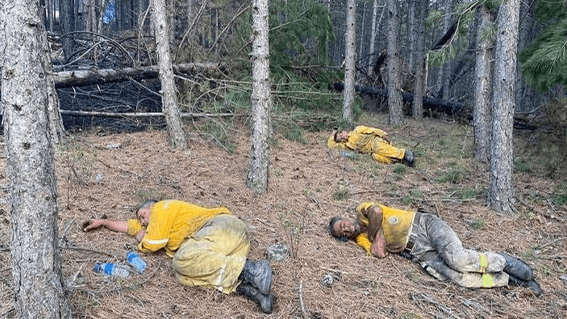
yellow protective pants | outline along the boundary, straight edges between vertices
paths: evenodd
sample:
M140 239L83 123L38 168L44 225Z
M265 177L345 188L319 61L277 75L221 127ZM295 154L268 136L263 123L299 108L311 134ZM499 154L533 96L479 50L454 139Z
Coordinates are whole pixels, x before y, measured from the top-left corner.
M372 143L372 156L375 161L379 163L387 164L391 164L402 161L405 155L405 149L400 149L376 137Z
M239 219L232 215L222 214L211 219L194 235L185 240L173 257L172 265L176 276L181 283L191 286L202 286L219 290L227 294L235 290L239 283L238 279L246 261L250 248L245 224Z

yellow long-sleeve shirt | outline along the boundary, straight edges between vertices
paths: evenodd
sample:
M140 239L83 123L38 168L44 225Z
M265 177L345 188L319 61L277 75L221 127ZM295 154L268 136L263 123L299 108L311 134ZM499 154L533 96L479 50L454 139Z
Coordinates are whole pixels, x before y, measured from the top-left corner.
M143 252L154 252L162 248L166 248L166 252L171 258L186 238L193 236L208 220L220 214L231 214L229 210L224 207L206 208L186 202L177 200L165 200L156 203L152 207L146 232L142 240L138 245L138 249ZM134 236L143 228L139 220L132 219L128 221L128 234Z
M362 153L373 153L373 143L378 142L386 143L382 138L387 134L385 131L375 128L363 126L357 126L354 130L350 132L346 141L339 143L335 142L333 134L327 139L327 144L329 148L335 148L348 149ZM378 139L376 142L374 139Z
M366 210L372 206L377 206L381 208L382 212L382 220L381 224L384 237L387 245L398 243L405 248L411 233L412 225L416 212L393 208L374 202L364 202L357 207L358 217L364 225L368 226L369 222ZM368 254L371 254L371 248L372 244L366 233L364 233L357 236L355 239L358 245L364 248Z

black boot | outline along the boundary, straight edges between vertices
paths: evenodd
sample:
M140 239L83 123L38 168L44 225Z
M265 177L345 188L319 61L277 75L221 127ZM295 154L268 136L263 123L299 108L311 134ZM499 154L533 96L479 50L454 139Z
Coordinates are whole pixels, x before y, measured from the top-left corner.
M239 279L246 283L252 284L256 288L260 291L259 292L265 295L269 294L271 288L272 280L272 270L269 261L264 259L257 261L247 260L241 273Z
M523 287L530 289L531 289L536 297L539 297L543 292L540 285L535 279L529 280L528 281L520 279L512 275L509 275L509 282L508 280L509 285Z
M512 276L525 281L529 281L533 279L533 271L529 265L522 260L516 257L510 255L504 252L499 252L499 254L505 258L506 264L503 270L505 272Z
M272 312L273 304L274 300L272 294L264 294L260 293L260 291L250 284L243 283L238 286L236 290L237 293L245 296L252 300L257 302L263 312L269 314Z
M409 166L413 167L414 165L414 156L412 152L406 149L404 157L404 162Z

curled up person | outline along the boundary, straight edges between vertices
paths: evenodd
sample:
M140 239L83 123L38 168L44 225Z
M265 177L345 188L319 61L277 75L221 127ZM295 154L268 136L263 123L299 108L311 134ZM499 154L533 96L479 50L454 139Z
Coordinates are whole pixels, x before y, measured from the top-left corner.
M390 253L399 253L419 264L431 275L440 281L449 280L463 287L472 288L490 288L511 285L525 287L531 290L536 297L542 294L541 285L535 280L532 268L522 260L503 252L478 252L474 250L464 248L459 238L447 223L435 214L428 213L422 210L412 211L393 208L375 202L364 202L357 207L358 217L333 217L329 223L329 231L333 236L342 240L347 240L351 239L366 250L368 254L380 258L384 258Z

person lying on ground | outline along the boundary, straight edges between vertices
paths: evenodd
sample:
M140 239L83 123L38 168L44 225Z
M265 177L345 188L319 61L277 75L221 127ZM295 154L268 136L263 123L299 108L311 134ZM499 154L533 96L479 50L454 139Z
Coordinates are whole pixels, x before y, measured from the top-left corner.
M525 262L504 252L486 252L482 253L469 249L464 249L460 239L448 224L435 214L429 213L421 209L416 212L392 208L375 202L364 202L357 207L358 218L334 216L329 223L329 232L335 237L344 241L351 239L366 250L368 254L380 258L384 258L390 253L397 253L418 263L431 275L437 279L443 281L448 279L463 287L472 288L488 288L512 285L529 288L537 297L542 294L541 285L534 279L533 270Z
M344 149L365 154L371 153L375 162L386 164L390 164L402 162L410 166L414 166L414 156L412 152L408 150L398 148L392 145L390 136L383 130L375 128L363 126L357 126L354 130L350 132L343 130L334 130L327 140L327 146L330 148Z
M178 200L166 200L162 201L148 200L140 206L136 213L137 219L130 219L126 221L101 219L90 219L84 223L83 230L90 231L101 226L136 237L138 244L138 250L145 253L154 252L164 248L168 256L173 257L172 266L176 276L181 283L191 286L199 286L216 289L226 294L235 291L257 302L264 313L272 313L274 298L271 293L272 271L269 261L265 260L254 261L246 258L250 249L250 245L245 224L224 207L207 208Z

